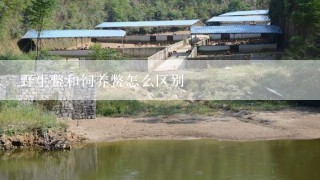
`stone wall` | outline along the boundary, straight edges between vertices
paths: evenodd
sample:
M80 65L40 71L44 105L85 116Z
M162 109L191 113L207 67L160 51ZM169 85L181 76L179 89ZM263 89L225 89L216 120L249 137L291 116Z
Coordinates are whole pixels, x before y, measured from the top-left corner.
M34 102L38 104L42 105L59 117L62 117L70 119L92 119L96 118L96 112L95 89L88 84L82 85L82 83L78 83L81 85L74 85L70 86L69 76L76 77L71 73L36 73L38 74L18 75L6 75L0 76L0 100L17 100L27 102ZM27 77L33 77L34 81L26 83ZM60 81L57 81L57 76L60 76ZM53 83L57 83L56 86L49 86L55 84Z

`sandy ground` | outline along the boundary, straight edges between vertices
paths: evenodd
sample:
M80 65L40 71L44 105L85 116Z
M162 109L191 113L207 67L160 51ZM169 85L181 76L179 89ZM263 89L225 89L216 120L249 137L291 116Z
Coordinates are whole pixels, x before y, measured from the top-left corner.
M210 139L226 140L237 141L266 140L285 139L316 139L320 138L320 112L294 110L283 110L285 111L248 113L238 114L222 113L219 115L210 117L205 116L176 115L171 117L125 118L100 118L93 120L69 121L69 130L77 134L86 136L89 142L96 142L145 139L143 140L154 139L178 140L197 139L205 138Z

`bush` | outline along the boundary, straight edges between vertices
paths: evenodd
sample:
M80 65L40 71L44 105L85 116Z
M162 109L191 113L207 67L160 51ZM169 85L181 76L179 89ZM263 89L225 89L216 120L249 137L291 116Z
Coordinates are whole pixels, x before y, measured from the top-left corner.
M21 133L30 132L34 130L40 130L42 131L46 129L54 128L58 128L61 124L57 123L56 118L48 113L47 113L40 107L27 104L23 105L16 102L9 102L11 101L3 102L1 100L0 119L0 134L15 135L13 134Z
M126 58L124 57L115 50L113 49L109 49L103 48L100 44L96 44L89 48L93 51L92 52L90 55L93 60L122 60Z
M140 113L145 108L144 104L138 101L98 101L97 104L97 114L104 116L123 116L136 115Z

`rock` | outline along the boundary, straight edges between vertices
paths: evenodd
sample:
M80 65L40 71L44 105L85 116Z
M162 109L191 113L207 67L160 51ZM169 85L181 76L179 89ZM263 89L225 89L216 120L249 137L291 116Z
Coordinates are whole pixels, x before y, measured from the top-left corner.
M252 114L252 113L248 111L242 110L244 111L241 111L232 115L235 117L237 117L246 118L244 117Z
M19 135L11 138L8 139L11 141L12 146L19 147L23 146L25 141L25 138L23 136Z
M0 145L4 145L5 143L6 142L2 139L0 139Z
M225 104L223 104L221 108L221 109L226 110L230 110L231 108L229 105Z
M26 136L18 135L16 138L23 144L27 143L26 142L26 139L29 137Z
M271 125L273 123L271 121L267 120L260 120L259 123L262 124L267 125Z
M10 150L14 149L14 147L11 143L8 143L4 144L3 148L4 146L4 150Z

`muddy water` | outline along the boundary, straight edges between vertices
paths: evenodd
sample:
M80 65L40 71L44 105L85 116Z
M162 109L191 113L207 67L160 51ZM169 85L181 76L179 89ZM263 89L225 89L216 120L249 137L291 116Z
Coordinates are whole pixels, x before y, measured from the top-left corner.
M217 179L233 179L255 180L259 179L309 180L320 178L320 140L304 141L274 141L252 142L222 142L210 140L194 140L192 141L129 141L109 143L92 144L85 147L64 152L46 152L26 150L0 156L0 180L15 179L30 179L37 180L50 179L54 180L59 179L134 179L147 179L180 180L206 179L210 180Z

